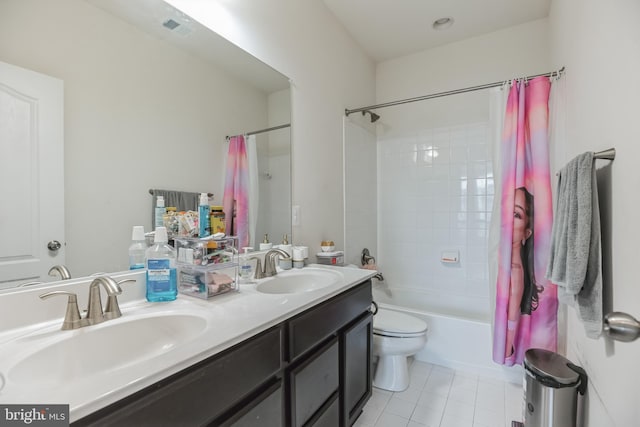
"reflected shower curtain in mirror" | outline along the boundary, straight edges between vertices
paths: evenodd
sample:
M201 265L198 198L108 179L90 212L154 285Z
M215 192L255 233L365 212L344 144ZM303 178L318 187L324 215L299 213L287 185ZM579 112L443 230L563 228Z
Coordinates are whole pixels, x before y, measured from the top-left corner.
M227 235L233 235L238 237L238 248L247 247L249 242L249 209L248 205L249 193L248 187L249 183L248 165L247 154L244 137L242 135L234 136L229 139L229 146L226 164L226 171L223 202L223 209L225 214L226 228Z
M507 365L521 364L526 350L534 347L555 351L557 343L557 310L556 287L544 277L548 260L553 217L550 178L548 132L549 113L548 106L550 82L545 76L526 81L517 81L512 84L507 101L501 146L500 211L493 214L500 215L500 241L498 253L498 274L496 284L496 300L494 326L493 359L496 363Z

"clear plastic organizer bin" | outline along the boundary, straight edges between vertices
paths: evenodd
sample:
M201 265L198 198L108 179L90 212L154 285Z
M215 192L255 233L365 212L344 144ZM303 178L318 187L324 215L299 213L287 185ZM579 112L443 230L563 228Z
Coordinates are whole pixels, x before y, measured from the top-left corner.
M207 238L178 237L174 238L174 246L177 251L177 276L178 292L200 298L205 299L232 291L238 290L238 253L236 249L236 237L228 236L219 239Z
M179 293L205 299L232 291L238 291L238 263L230 262L225 264L217 264L205 266L200 266L185 264L178 264L177 268L178 272L177 282Z
M202 266L224 264L232 262L237 262L236 237L225 237L220 239L206 238L174 237L174 246L177 252L177 259L178 263Z

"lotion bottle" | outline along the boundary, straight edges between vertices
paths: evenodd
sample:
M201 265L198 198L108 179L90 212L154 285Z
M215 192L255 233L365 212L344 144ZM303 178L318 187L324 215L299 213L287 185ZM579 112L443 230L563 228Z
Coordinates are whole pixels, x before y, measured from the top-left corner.
M155 231L155 237L154 244L146 250L147 285L146 296L147 300L151 302L174 301L177 296L176 253L175 249L168 244L167 232L165 227L157 227Z
M279 265L283 270L287 270L292 268L292 256L293 254L292 245L289 243L287 234L285 234L281 245L279 245L279 249L283 250L289 255L289 259L280 259Z
M266 250L270 250L272 247L272 243L269 242L268 238L268 234L264 234L264 239L262 243L260 243L260 249L261 251Z
M207 237L211 234L210 213L210 208L207 193L201 193L199 200L198 218L199 232L199 238Z

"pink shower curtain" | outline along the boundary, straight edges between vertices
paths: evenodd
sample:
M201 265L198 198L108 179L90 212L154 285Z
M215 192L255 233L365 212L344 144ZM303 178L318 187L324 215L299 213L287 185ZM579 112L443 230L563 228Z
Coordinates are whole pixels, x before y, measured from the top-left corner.
M238 249L249 246L249 220L248 197L249 193L248 186L249 181L248 168L248 161L244 137L240 135L230 137L228 154L226 164L226 172L223 202L223 209L225 214L226 228L227 235L234 235L238 237Z
M538 77L527 82L514 82L510 90L505 116L501 147L502 175L501 190L500 237L494 330L493 359L496 363L507 365L521 364L526 350L530 348L543 348L555 352L557 341L557 288L545 278L553 216L549 164L548 123L548 105L550 82L546 77Z

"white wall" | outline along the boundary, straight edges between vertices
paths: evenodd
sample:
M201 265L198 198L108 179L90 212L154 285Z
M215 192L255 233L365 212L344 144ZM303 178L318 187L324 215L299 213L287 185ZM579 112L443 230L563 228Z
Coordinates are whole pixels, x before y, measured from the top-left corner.
M36 1L32 0L3 0L0 4L0 60L56 77L64 81L65 111L65 191L67 264L75 277L102 271L120 271L128 268L127 250L130 243L132 225L143 224L149 232L151 199L148 189L155 188L215 193L214 204L222 204L222 160L226 151L225 136L233 129L260 129L267 126L267 98L265 94L200 60L148 35L81 0Z
M274 0L268 1L238 0L231 2L204 2L196 0L169 0L169 2L292 79L292 140L293 190L292 203L301 207L301 225L293 228L293 243L309 245L311 255L320 251L320 241L333 240L338 248L344 248L343 217L342 136L344 109L370 104L374 101L375 86L374 79L375 68L373 63L354 42L320 0Z
M635 225L636 212L640 209L640 200L634 192L640 182L640 130L636 124L640 110L635 104L640 97L640 3L635 0L618 0L611 2L568 0L554 0L550 11L551 50L554 66L566 66L567 104L567 122L566 159L559 159L562 163L585 151L594 151L615 147L618 155L610 167L611 186L599 195L611 230L603 236L603 244L608 244L610 248L604 259L605 271L605 288L612 296L609 309L626 312L640 318L640 289L638 285L637 258L640 231ZM570 308L568 326L568 354L570 359L585 367L590 377L588 413L586 427L610 426L619 427L637 425L640 418L640 399L638 392L640 341L629 343L611 342L604 338L595 340L586 338L582 327ZM606 167L607 162L598 161L598 165Z
M466 313L474 318L491 319L489 299L492 289L488 282L487 261L487 238L493 199L493 174L490 154L489 91L479 91L376 110L382 117L377 123L378 139L378 198L379 202L378 245L380 270L391 285L435 293L450 303L447 312ZM544 19L478 37L380 63L377 68L377 102L384 102L472 86L551 71L548 49L548 22ZM441 254L450 250L460 254L460 262L455 264L440 263Z

